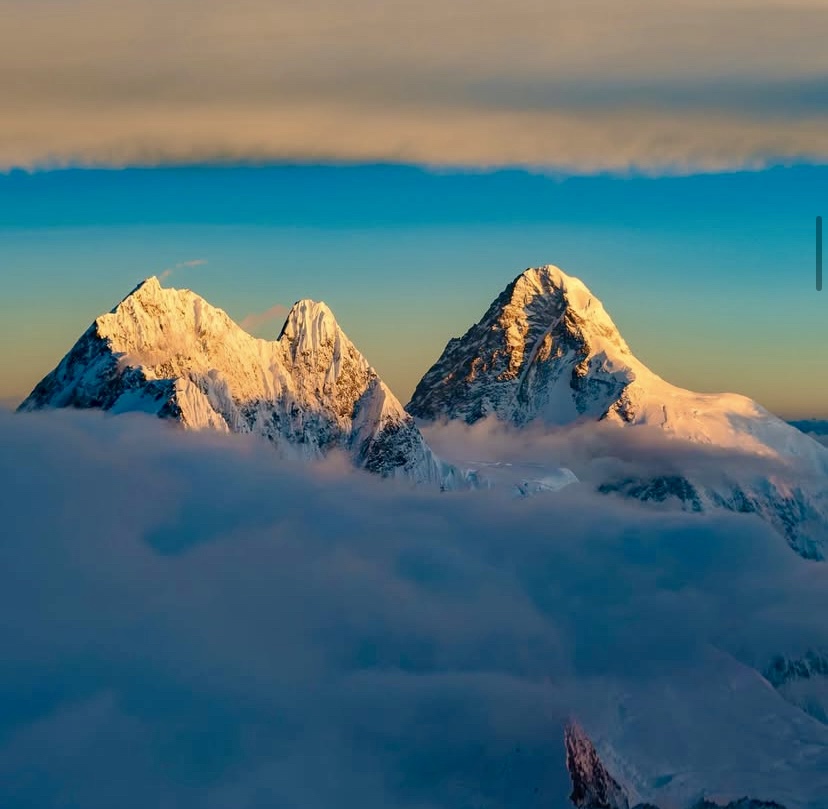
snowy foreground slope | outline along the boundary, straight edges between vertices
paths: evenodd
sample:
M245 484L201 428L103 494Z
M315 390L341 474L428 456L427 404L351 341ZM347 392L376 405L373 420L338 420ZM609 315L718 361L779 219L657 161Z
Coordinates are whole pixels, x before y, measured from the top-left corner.
M699 394L679 388L658 377L634 356L604 308L581 281L550 265L526 270L503 291L480 320L461 337L450 341L439 359L420 381L406 410L424 421L458 420L470 425L488 418L518 427L558 427L592 421L640 430L642 440L653 431L683 444L728 453L735 462L718 466L713 475L678 467L654 476L623 475L599 481L600 490L646 501L672 501L693 512L719 509L758 514L774 526L803 557L822 559L828 547L828 505L824 492L828 471L828 450L743 395ZM684 451L676 444L677 458Z
M303 299L292 307L278 341L267 341L250 336L225 314L189 290L163 289L155 277L144 281L113 310L97 319L55 369L44 378L20 407L21 412L49 408L98 408L116 413L142 410L178 422L191 429L210 429L263 436L285 452L298 451L303 457L319 457L333 449L345 450L357 466L385 477L401 477L420 483L445 484L453 475L430 451L410 416L338 325L327 305Z

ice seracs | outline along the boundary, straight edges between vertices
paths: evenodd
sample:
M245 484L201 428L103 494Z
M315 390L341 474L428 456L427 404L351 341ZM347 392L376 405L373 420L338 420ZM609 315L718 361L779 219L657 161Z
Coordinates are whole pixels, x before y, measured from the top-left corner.
M744 460L708 475L683 468L678 444L674 468L654 476L634 474L617 476L598 482L600 491L649 501L676 502L692 512L719 509L756 514L770 522L803 557L823 559L828 542L828 499L826 495L828 451L748 398L737 394L699 394L668 383L636 359L602 304L581 281L550 265L526 269L498 296L480 320L461 337L450 340L442 354L418 384L407 409L414 416L425 421L460 420L470 425L489 417L514 426L563 426L592 420L646 432L647 428L675 440L739 454Z
M188 428L255 434L267 439L286 453L319 458L335 448L347 452L357 466L380 475L440 485L457 476L434 456L410 416L338 325L326 304L303 299L293 306L277 341L260 340L243 331L228 315L189 290L166 289L153 277L137 286L114 310L97 318L57 367L38 384L19 409L25 411L60 407L97 408L114 412L142 411L178 422Z

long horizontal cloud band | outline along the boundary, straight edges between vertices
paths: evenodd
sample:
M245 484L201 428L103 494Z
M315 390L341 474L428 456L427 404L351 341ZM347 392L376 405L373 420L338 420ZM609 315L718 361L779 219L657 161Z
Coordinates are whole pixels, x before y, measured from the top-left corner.
M60 0L39 4L15 0L4 3L4 23L0 31L0 168L58 165L149 165L167 162L298 160L377 160L465 166L525 165L587 172L631 169L664 172L756 167L778 162L823 161L828 157L828 118L823 101L828 91L828 10L817 0L698 0L576 3L490 0L380 4L369 0L325 0L291 5L253 0L227 2Z

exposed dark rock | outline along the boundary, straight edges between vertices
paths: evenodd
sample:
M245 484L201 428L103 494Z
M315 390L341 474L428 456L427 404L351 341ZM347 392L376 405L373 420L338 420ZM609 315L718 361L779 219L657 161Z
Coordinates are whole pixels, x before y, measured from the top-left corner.
M569 798L578 809L629 809L629 801L623 789L604 766L591 741L582 728L576 722L571 722L565 729L566 762L572 783L572 792Z

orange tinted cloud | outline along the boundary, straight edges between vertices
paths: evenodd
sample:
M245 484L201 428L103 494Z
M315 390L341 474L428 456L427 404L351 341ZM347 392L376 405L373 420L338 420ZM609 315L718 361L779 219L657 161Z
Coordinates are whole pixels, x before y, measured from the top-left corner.
M277 304L262 312L248 314L240 321L239 325L248 332L255 333L264 327L276 323L281 324L287 316L289 308L280 304Z
M5 0L0 31L0 167L52 165L151 165L168 162L298 160L375 160L478 167L514 165L582 171L637 169L658 172L715 169L828 158L828 118L823 101L828 64L828 11L822 0L693 0L616 2L612 0L465 0L380 3L376 0L307 0L303 2L180 0L46 0Z

